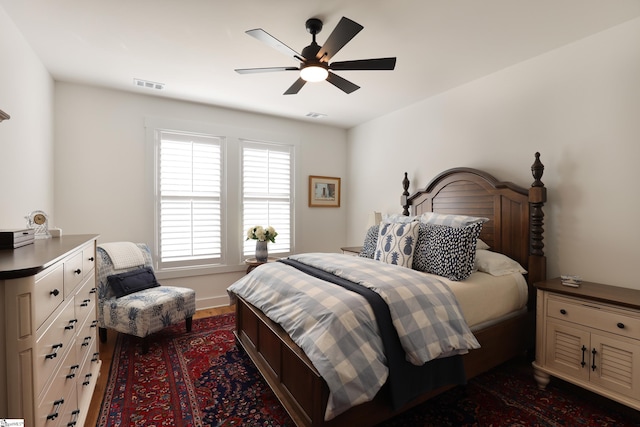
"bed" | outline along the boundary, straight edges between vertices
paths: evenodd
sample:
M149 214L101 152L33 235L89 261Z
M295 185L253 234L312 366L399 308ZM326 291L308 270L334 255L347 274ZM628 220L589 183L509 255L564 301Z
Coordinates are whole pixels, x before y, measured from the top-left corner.
M467 380L533 348L535 336L535 292L532 284L546 278L546 259L544 255L543 230L544 219L543 208L546 198L546 189L541 181L544 168L537 152L531 169L534 180L530 188L523 188L509 182L499 181L488 173L470 168L455 168L440 173L427 186L413 194L409 193L410 182L405 172L401 202L404 216L419 216L428 212L486 218L478 238L490 247L492 252L503 254L525 267L528 272L523 281L528 288L523 309L497 323L474 329L472 334L481 346L460 356L464 376ZM297 426L372 426L403 412L456 385L444 384L417 397L399 407L390 404L389 380L385 383L372 400L358 404L330 419L325 419L330 393L327 383L306 354L278 323L274 322L261 311L239 295L236 301L236 338L274 392Z

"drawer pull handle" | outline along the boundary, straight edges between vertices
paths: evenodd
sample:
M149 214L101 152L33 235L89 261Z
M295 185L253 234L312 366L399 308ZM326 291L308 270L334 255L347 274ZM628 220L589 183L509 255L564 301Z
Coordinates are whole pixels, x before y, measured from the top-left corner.
M585 359L585 354L587 350L587 348L583 345L581 349L582 351L582 358L581 365L583 368L586 364Z
M90 288L92 289L88 292L91 294L93 294L97 292L97 288L93 287L95 288Z
M77 323L77 319L73 319L69 321L67 326L65 326L64 330L70 330L74 329L74 324Z
M53 295L54 297L59 295L60 293L61 292L57 289L53 289L50 293L50 295Z
M80 273L81 275L81 269L77 269L73 271L75 272L74 273L79 275Z
M64 402L64 399L61 399L54 401L54 413L47 415L47 420L53 420L57 418L59 414L58 412L60 407Z
M78 408L71 413L72 414L72 418L70 422L67 425L67 427L73 427L76 425L77 421L80 411Z
M89 372L85 377L85 381L81 384L83 384L83 386L89 385L90 383L90 379L92 376L91 372L90 374Z
M81 304L79 305L83 307L89 306L88 305L91 301L91 299L87 299L83 300Z
M596 370L596 366L595 361L597 352L595 348L593 348L591 352L592 354L592 367L591 365L592 371L594 371Z
M97 320L93 320L90 326L90 328L94 328L97 327L98 322Z
M75 377L76 373L76 370L80 367L77 364L70 367L70 372L66 377L67 379L71 379Z
M625 327L625 325L623 323L619 322L618 324L617 322L617 327L621 329L624 329Z
M99 357L99 352L95 352L92 356L93 356L91 360L93 362L97 362Z
M64 344L60 343L52 346L52 348L53 352L49 354L45 355L45 359L52 359L56 357L57 357L57 351L64 346L62 345Z
M86 336L88 337L85 337L81 345L81 347L84 347L89 345L92 338L91 336Z
M561 314L566 315L567 313L568 312L564 309L561 309L560 312Z
M89 257L88 260L89 261L93 262L94 261L94 257Z

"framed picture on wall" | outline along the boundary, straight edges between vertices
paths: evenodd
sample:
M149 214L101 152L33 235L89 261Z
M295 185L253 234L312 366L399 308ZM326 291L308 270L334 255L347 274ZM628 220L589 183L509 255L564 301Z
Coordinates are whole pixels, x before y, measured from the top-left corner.
M339 177L309 176L309 207L340 207L341 187L340 189L341 180Z

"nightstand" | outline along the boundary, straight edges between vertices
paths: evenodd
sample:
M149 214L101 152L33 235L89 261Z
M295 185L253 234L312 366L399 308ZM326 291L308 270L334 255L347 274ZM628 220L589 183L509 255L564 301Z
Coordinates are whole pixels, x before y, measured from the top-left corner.
M362 251L363 247L361 246L357 246L355 247L341 247L342 253L354 256L358 256L361 251Z
M550 376L554 376L636 409L640 409L640 290L629 289L583 281L578 288L563 286L558 278L534 284L537 289L536 332L536 359L533 363L535 379L542 390L550 382Z
M247 268L246 272L247 274L257 267L268 262L274 262L278 260L280 258L274 257L268 257L267 261L266 262L260 261L258 261L254 258L249 258L245 260L245 264L247 264Z

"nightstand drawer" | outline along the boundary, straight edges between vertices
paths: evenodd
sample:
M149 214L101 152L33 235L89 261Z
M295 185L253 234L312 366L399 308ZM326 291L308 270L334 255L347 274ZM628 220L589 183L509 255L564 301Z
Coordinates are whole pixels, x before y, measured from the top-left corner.
M632 316L627 314L622 310L618 310L607 306L594 303L581 302L576 300L560 297L550 296L548 302L547 316L567 321L604 331L636 339L640 336L640 317Z

